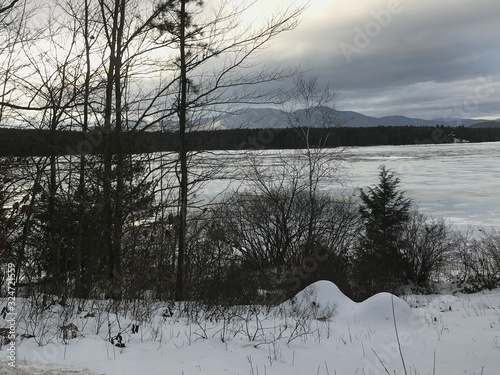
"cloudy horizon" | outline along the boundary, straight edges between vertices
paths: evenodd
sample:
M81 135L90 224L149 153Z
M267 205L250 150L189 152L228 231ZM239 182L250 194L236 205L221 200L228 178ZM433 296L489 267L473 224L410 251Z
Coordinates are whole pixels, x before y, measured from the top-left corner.
M310 6L305 12L303 21L295 30L282 34L262 56L265 63L284 65L297 64L311 75L317 75L320 82L330 84L339 94L336 104L338 110L350 110L376 117L391 115L401 115L426 119L468 117L466 118L500 119L500 49L497 44L500 39L500 24L497 19L500 12L500 2L496 0L481 0L474 2L466 0L373 0L368 3L361 3L344 0L311 0Z

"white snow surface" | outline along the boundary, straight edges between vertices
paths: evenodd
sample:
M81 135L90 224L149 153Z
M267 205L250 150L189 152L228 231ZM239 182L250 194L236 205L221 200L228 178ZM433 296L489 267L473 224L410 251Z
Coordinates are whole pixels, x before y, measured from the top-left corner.
M360 303L355 303L347 297L331 282L319 281L300 292L291 300L274 308L253 309L233 315L231 323L224 325L222 320L199 319L196 323L177 317L161 318L162 306L158 305L155 311L156 317L148 322L141 322L139 333L132 334L127 327L132 321L129 317L110 315L112 333L122 332L126 347L121 349L114 346L107 340L107 319L99 334L95 333L99 317L76 317L73 322L83 335L65 342L56 334L43 346L38 346L34 339L24 339L18 344L16 356L17 374L78 374L82 375L103 374L109 375L166 374L186 375L191 374L250 374L323 374L406 374L433 374L499 375L500 367L500 289L467 295L407 295L404 300L387 293L380 293ZM14 373L3 359L0 375Z

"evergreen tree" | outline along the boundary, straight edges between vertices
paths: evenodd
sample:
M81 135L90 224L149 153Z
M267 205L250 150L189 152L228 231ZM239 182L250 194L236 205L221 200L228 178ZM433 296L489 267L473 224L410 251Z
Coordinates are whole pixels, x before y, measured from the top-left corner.
M86 163L88 167L83 195L78 192L78 185L68 179L66 191L58 193L55 200L55 214L56 220L53 227L49 220L50 214L46 193L42 193L35 215L35 223L33 231L33 245L35 262L45 275L44 292L61 295L75 295L80 298L96 297L106 284L108 276L108 259L104 240L107 234L108 228L101 225L104 208L102 189L103 169L100 165L102 157L87 157ZM130 258L145 255L138 253L138 247L148 241L142 238L137 243L130 241L130 236L137 236L138 230L136 226L152 217L154 206L153 181L148 177L144 163L139 157L127 156L124 161L123 212L122 220L124 228L120 266L123 270L124 288L126 283L130 284L133 278L143 279L145 274L136 274L141 271L135 268L135 274L127 273ZM116 188L116 174L113 174L112 185L112 194ZM78 241L79 253L74 252ZM77 289L75 280L80 280ZM81 227L81 236L79 236L79 227ZM111 202L114 209L115 202Z
M366 191L361 189L360 197L362 202L359 209L363 221L364 229L358 248L356 269L360 292L365 297L379 291L394 291L397 286L404 281L405 269L401 250L402 240L402 235L405 225L410 219L411 200L404 197L404 193L398 190L400 180L384 166L380 166L379 183L374 187L369 187Z

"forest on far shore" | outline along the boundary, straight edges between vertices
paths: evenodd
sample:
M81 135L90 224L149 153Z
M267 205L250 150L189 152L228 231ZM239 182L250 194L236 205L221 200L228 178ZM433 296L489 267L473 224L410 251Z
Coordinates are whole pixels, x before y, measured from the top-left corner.
M447 127L440 125L435 127L403 126L317 128L308 128L310 147L321 147L364 146L389 145L435 144L459 142L485 142L500 141L500 128ZM100 130L94 129L86 133L64 130L28 129L0 128L0 156L37 156L77 154L102 154L104 136ZM242 129L193 131L187 134L187 145L189 150L282 149L297 149L304 148L303 132L296 128L281 128L279 129ZM127 154L169 151L177 151L179 143L178 132L129 131L121 134L123 151Z

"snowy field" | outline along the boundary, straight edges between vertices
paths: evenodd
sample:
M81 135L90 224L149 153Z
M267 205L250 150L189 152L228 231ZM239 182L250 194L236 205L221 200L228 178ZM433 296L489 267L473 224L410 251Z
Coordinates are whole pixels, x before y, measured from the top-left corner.
M113 336L122 331L124 348L116 347L106 340L108 317L102 322L98 311L94 311L95 316L84 318L88 311L83 312L73 320L79 331L75 338L64 341L56 331L47 333L48 344L40 348L33 339L24 339L17 348L18 374L104 374L111 375L166 374L185 375L198 374L217 375L224 374L257 375L316 374L321 375L374 374L439 374L498 375L500 366L500 290L468 295L407 296L404 300L385 293L378 294L361 303L354 303L330 282L320 281L301 292L293 300L273 309L234 310L215 317L193 321L174 316L165 318L161 316L162 308L151 306L151 321L141 323L119 315L109 314L110 328ZM139 332L132 334L130 328L132 323L140 323ZM100 334L95 334L98 324L102 324ZM0 374L14 374L3 369ZM52 314L58 315L55 307Z

